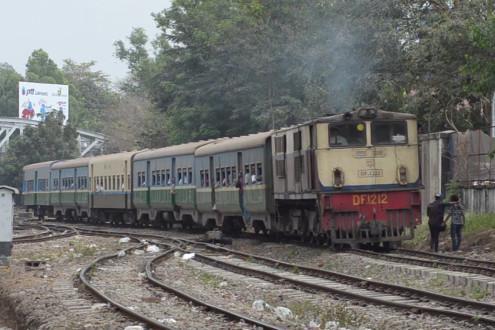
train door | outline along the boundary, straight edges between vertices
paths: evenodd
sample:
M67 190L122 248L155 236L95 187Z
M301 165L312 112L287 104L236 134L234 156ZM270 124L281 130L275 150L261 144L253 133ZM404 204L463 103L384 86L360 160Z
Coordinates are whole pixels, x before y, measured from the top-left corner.
M130 194L129 191L130 191L131 183L131 178L130 180L131 175L127 174L129 173L128 168L128 162L126 159L124 162L124 178L127 177L127 184L125 185L124 196L124 208L127 209L128 209Z
M245 173L242 172L243 168L243 157L242 152L238 152L237 155L237 171L239 178L233 178L233 180L238 180L244 184L245 185L246 183L241 180L245 177ZM242 213L244 216L244 193L243 188L245 187L239 187L239 205Z
M150 206L150 195L151 183L150 179L151 177L150 173L151 169L151 164L149 160L147 161L146 172L146 203L149 208Z
M176 191L175 187L177 183L176 180L176 158L174 157L172 158L172 162L171 177L172 183L171 200L173 208L175 209L176 205Z
M50 169L49 173L49 177L47 185L48 203L48 205L53 205L52 202L52 195L51 191L52 181L52 172Z
M33 185L34 199L34 205L37 205L38 199L37 200L38 184L38 171L35 171L34 181Z
M74 183L73 200L74 205L77 205L77 198L78 186L79 182L77 180L77 168L74 168L74 173L73 177Z
M215 192L215 184L216 176L214 164L214 158L215 157L211 156L209 158L209 167L210 177L211 197L211 203L212 207L214 207L216 203Z
M91 164L90 173L90 179L93 180L91 192L90 190L90 203L89 208L92 209L94 204L94 193L96 190L97 183L96 180L97 180L95 176L94 175L94 164Z

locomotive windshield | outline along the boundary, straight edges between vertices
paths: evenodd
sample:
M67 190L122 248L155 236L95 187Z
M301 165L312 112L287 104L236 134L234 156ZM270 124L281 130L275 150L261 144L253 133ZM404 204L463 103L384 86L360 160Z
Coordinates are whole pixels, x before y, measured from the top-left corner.
M407 143L407 123L404 121L390 121L382 122L378 121L376 122L372 122L371 128L372 132L372 144L376 145L405 144Z
M366 146L366 126L364 122L355 122L353 123L345 123L331 124L329 128L329 132L330 146L333 147L358 146Z

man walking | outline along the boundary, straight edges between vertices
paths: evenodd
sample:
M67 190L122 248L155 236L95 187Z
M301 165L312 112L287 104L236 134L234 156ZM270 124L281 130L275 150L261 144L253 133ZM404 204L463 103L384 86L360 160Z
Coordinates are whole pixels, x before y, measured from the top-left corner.
M438 253L439 237L439 233L445 229L444 220L445 203L442 203L441 198L442 197L441 193L437 193L433 202L428 205L427 211L427 215L429 219L429 226L431 238L430 243L431 249Z
M452 195L450 199L451 205L448 216L447 215L446 222L450 217L451 221L451 228L452 251L458 251L461 243L462 235L462 229L464 225L465 221L465 217L463 208L461 204L457 195Z

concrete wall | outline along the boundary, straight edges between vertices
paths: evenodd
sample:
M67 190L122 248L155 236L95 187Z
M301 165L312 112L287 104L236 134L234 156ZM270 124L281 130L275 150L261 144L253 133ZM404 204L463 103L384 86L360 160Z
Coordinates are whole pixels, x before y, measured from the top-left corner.
M422 205L422 214L425 215L427 205L433 200L436 193L441 192L445 195L445 188L447 173L445 173L445 162L442 162L442 158L445 160L445 156L449 151L449 147L450 135L454 132L450 131L436 133L424 134L420 136L419 142L421 146L420 150L421 168L421 178L424 188L421 193Z

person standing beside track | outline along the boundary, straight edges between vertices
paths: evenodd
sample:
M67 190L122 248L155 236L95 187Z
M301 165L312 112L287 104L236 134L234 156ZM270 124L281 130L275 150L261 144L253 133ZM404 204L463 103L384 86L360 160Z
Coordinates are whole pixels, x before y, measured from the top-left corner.
M448 215L445 221L447 221L450 217L451 221L451 225L450 227L451 231L452 249L454 251L458 251L461 243L462 235L462 229L465 223L465 219L464 210L457 195L452 195L450 199L451 204Z
M427 215L429 219L429 224L430 234L431 238L430 243L431 250L438 252L439 238L440 232L445 230L444 216L445 208L446 204L442 202L441 197L442 197L441 193L437 193L433 202L428 205L427 211Z

